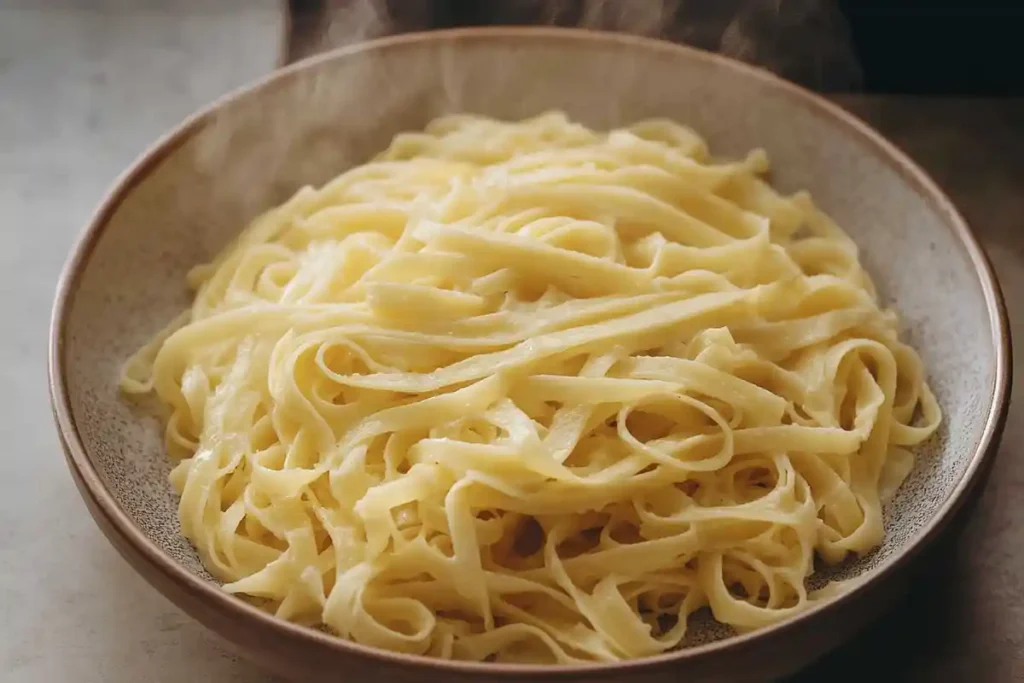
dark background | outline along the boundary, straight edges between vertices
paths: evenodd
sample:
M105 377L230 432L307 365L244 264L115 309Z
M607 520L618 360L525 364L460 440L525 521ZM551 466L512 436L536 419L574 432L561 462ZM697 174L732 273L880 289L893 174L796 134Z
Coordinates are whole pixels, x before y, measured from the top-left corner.
M799 30L770 18L759 28L758 39L773 49L797 53L796 64L778 70L786 77L821 91L953 95L1024 96L1024 0L950 0L931 2L919 0L776 0L761 5L812 15ZM374 0L388 7L393 32L471 25L498 24L579 24L581 0ZM758 0L685 0L674 25L668 26L661 36L715 51L722 33L713 31L716 20L720 30L741 8L754 6ZM337 7L360 0L290 0L293 14L300 26L304 18L322 15L326 7ZM829 52L832 47L843 56L830 60L812 56ZM655 0L627 0L623 3L633 9ZM825 71L825 75L805 73L812 62ZM855 60L861 72L851 78L848 63ZM711 26L711 31L698 30L693 18L700 17L701 29Z
M996 2L991 0L931 2L907 0L840 0L840 5L849 25L853 42L864 76L864 89L871 92L958 95L1024 95L1024 2L1011 0Z

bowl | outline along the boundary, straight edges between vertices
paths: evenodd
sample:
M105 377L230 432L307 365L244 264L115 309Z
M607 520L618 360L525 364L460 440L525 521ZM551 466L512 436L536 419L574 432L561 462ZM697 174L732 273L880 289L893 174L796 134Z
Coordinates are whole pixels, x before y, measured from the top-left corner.
M384 679L466 681L529 678L536 681L760 681L796 671L884 612L907 580L909 564L946 529L959 508L977 495L996 448L1008 404L1011 355L1007 318L993 271L964 221L938 187L907 157L860 121L822 99L762 71L697 50L635 37L560 29L492 28L405 35L353 46L292 66L223 99L156 142L116 183L81 236L60 281L52 318L49 371L53 408L71 472L93 516L116 548L143 577L186 612L277 672L304 681ZM737 155L761 145L773 161L773 183L783 191L806 189L854 237L885 301L900 309L906 338L920 351L945 417L943 428L924 448L911 475L887 509L887 540L879 550L841 569L836 578L855 578L855 587L776 626L723 638L708 629L693 647L643 660L569 667L522 666L444 662L368 649L317 630L284 622L218 589L180 533L159 425L123 399L117 388L118 369L128 355L190 303L183 276L191 266L212 256L254 216L305 184L322 182L380 150L396 132L420 127L435 116L456 110L519 119L554 107L595 128L656 116L676 119L702 132L717 155Z

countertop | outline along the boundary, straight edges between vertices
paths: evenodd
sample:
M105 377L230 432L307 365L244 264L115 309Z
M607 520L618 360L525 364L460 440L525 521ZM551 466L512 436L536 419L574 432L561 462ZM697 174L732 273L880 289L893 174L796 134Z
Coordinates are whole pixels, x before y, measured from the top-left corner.
M6 448L0 459L0 679L12 682L138 683L219 682L270 683L276 679L236 657L213 636L169 604L130 570L97 530L76 493L61 456L46 397L45 344L50 305L58 272L80 227L113 179L146 145L197 107L274 67L283 25L278 3L273 0L161 0L144 5L126 0L0 0L0 321L0 441ZM907 598L864 634L791 682L850 680L1003 682L1024 679L1024 462L1024 400L1014 377L1016 396L992 478L962 533L929 556ZM993 260L1007 299L1018 349L1024 350L1024 315L1015 304L1024 280L1024 101L955 100L846 96L838 101L873 124L929 170L965 213Z
M0 0L0 439L0 682L9 683L265 683L270 677L226 651L213 637L156 593L121 560L88 515L64 464L49 407L45 364L49 313L58 275L74 239L111 183L147 146L197 108L274 68L279 55L284 20L276 0Z

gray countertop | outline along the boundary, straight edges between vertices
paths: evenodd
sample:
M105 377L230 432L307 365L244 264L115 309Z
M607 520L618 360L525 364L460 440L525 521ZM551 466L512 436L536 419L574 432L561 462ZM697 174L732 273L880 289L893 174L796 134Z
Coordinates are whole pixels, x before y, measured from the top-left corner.
M99 683L264 682L272 679L227 652L212 636L156 593L121 560L89 517L63 462L48 403L45 363L48 317L58 274L74 239L111 183L149 144L197 108L274 68L278 55L283 20L277 0L0 0L0 387L0 633L0 679L8 683Z
M4 681L102 683L210 681L268 683L271 677L230 654L217 640L155 593L121 561L89 518L65 469L47 405L45 370L46 327L55 280L76 234L110 183L147 144L200 105L274 67L283 21L276 0L161 0L144 4L123 0L0 0L0 315L4 328L0 341L0 441L6 448L0 459L0 669ZM908 598L862 636L795 680L865 680L1000 682L1024 678L1024 509L1024 459L1017 454L1024 441L1024 402L1012 408L1001 452L987 489L962 534L938 550L923 567ZM931 172L966 214L993 260L1004 288L1019 349L1024 349L1024 318L1015 302L1024 285L1024 101L964 101L881 97L844 97L840 102L880 129Z

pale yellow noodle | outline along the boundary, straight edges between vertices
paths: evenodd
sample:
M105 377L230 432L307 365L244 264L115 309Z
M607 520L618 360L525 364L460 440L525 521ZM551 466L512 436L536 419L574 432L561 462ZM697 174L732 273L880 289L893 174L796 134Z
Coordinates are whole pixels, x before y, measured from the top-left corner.
M768 158L759 150L740 162L713 163L698 134L662 119L600 134L551 113L513 124L468 115L436 119L424 132L400 135L378 158L263 215L219 258L189 275L197 291L193 309L127 362L121 386L128 393L155 392L168 407L167 436L183 532L227 591L266 599L282 618L325 626L342 637L389 650L458 659L542 662L613 660L657 654L682 644L690 614L703 607L738 631L769 625L812 604L806 585L816 555L831 563L874 549L883 539L882 505L912 469L911 447L931 436L942 418L917 354L898 339L896 314L881 309L853 242L803 194L782 197L763 180Z

